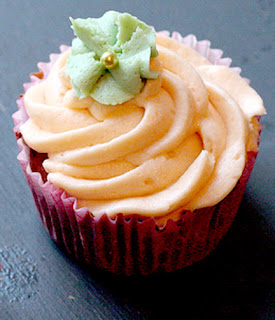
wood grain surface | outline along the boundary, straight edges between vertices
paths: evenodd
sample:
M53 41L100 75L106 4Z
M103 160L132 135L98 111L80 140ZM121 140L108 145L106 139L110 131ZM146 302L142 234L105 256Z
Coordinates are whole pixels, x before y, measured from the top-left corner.
M46 0L42 1L28 0L20 1L0 0L0 200L0 263L2 267L0 273L0 320L16 320L133 319L274 319L274 266L272 258L274 254L274 203L275 199L274 166L274 129L275 121L274 98L274 1L261 0L213 1L166 1L158 0L98 1ZM192 266L174 273L143 277L120 277L96 270L87 270L64 255L49 237L43 228L26 182L16 159L18 151L13 133L12 113L17 110L16 99L23 90L22 84L28 81L28 75L37 70L37 61L48 61L49 52L58 52L60 44L70 44L73 35L68 17L98 17L110 9L129 12L159 29L177 30L184 35L192 33L200 39L210 39L213 47L222 48L225 56L233 58L233 66L242 66L242 75L252 80L251 84L263 97L268 114L261 119L263 127L261 149L236 220L225 238L214 252L204 260Z

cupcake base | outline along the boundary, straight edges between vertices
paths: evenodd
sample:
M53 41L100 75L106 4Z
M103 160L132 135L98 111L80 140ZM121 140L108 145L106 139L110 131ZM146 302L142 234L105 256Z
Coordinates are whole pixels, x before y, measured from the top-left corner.
M160 272L170 272L187 266L202 259L212 251L227 232L235 217L242 199L243 193L256 159L257 152L248 152L245 169L239 181L233 190L223 201L212 207L197 210L193 212L187 211L182 212L181 217L178 221L169 220L162 228L158 227L156 221L152 218L142 218L136 215L126 217L118 213L114 219L110 218L105 214L95 217L85 208L77 208L75 198L70 197L62 190L47 182L43 181L43 175L38 172L34 173L35 168L39 168L46 155L36 153L24 144L23 139L18 137L18 144L20 152L18 159L27 179L43 224L51 237L57 244L65 248L68 254L79 262L119 274L129 275L140 274L145 275ZM32 163L32 167L28 163Z

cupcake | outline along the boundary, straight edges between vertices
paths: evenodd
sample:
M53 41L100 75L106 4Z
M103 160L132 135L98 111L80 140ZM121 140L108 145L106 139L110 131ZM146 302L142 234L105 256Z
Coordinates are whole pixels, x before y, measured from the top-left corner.
M14 114L15 132L20 152L18 158L31 190L42 221L50 236L71 256L81 263L124 275L143 274L177 270L202 259L213 250L228 230L237 212L247 182L257 156L260 130L259 117L265 113L262 99L249 85L249 81L241 77L239 68L230 68L231 59L222 57L222 50L211 49L209 41L198 41L194 35L183 37L178 33L156 32L143 22L129 14L109 11L100 18L71 19L73 31L76 37L72 42L71 47L61 46L61 53L50 55L50 63L38 63L39 72L30 75L31 82L24 85L25 92L18 100L19 111Z

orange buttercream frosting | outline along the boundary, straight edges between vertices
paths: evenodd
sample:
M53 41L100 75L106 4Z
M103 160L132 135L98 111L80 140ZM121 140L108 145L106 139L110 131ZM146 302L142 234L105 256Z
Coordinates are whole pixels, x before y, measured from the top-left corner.
M90 97L79 99L75 94L66 71L66 62L70 54L70 50L60 55L46 79L28 89L23 99L30 119L20 127L25 143L38 152L49 154L43 165L48 174L48 180L78 199L78 207L87 206L95 216L105 211L110 217L118 213L160 217L180 208L192 210L215 205L227 196L234 187L242 174L245 165L247 152L256 148L257 144L253 143L254 135L255 117L266 113L261 98L240 76L227 67L214 65L187 46L163 35L156 35L158 57L151 59L151 70L162 73L156 80L147 80L143 90L134 98L122 104L111 106L101 104Z

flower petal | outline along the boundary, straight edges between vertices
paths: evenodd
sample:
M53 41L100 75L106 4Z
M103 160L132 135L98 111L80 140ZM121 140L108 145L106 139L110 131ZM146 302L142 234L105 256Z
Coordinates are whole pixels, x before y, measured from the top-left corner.
M124 102L129 100L135 96L132 93L125 91L124 88L120 87L118 83L114 79L108 71L104 76L102 76L95 86L91 94L91 97L97 101L103 104L108 105L114 105L124 103Z
M116 47L121 47L123 53L128 54L134 54L139 51L146 49L149 45L152 51L152 57L157 56L156 44L155 39L155 34L152 29L152 28L147 25L143 22L132 16L129 14L125 13L118 16L118 30Z
M140 63L139 59L134 59L131 57L124 59L123 58L119 60L119 66L109 71L110 72L113 78L122 89L126 92L128 92L135 96L135 95L139 93L143 86L144 85L140 76Z
M91 50L78 38L74 38L76 39L73 39L72 43L71 54L73 55L85 53L91 52Z
M73 29L75 34L91 51L95 52L97 59L106 51L110 51L110 42L113 43L114 33L108 34L108 30L103 30L100 20L104 17L97 19L92 18L84 19L79 18L75 20L71 19Z
M100 62L94 59L95 53L91 52L79 54L73 55L71 54L67 62L67 73L70 77L72 85L76 91L78 97L81 98L88 96L101 75L104 70ZM89 66L89 68L86 67Z
M132 59L134 59L138 61L140 68L140 74L141 78L148 79L155 79L159 76L159 72L151 71L150 68L150 59L151 51L149 47L148 47L144 50L139 52L133 56L132 55Z

